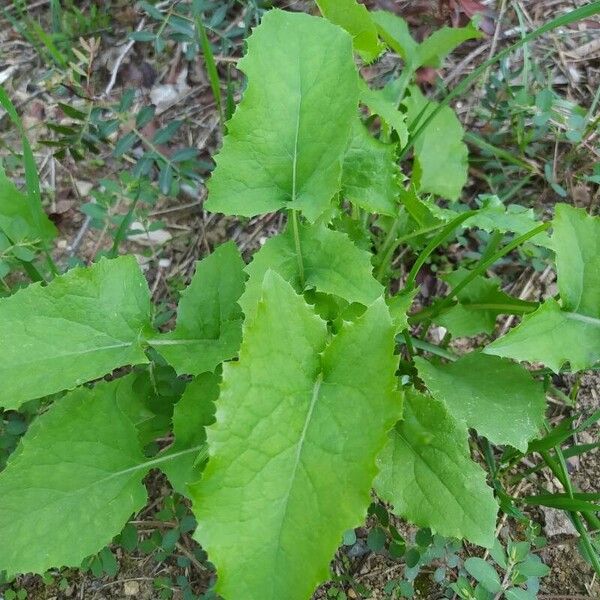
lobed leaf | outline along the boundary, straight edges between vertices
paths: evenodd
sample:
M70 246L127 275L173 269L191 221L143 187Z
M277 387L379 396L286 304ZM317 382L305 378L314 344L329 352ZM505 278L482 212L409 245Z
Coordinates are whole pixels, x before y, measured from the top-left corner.
M208 429L210 459L202 479L193 490L194 507L199 524L197 537L219 570L217 592L230 600L304 600L328 574L328 565L345 531L361 522L370 502L369 491L375 472L375 457L384 445L386 433L400 414L401 402L395 388L394 332L389 314L382 299L372 304L356 322L347 324L330 342L326 325L293 289L275 272L267 272L254 318L246 321L239 362L225 364L216 423Z
M229 124L223 147L216 159L216 168L209 182L209 196L206 206L210 211L247 216L251 216L287 208L302 210L305 216L313 221L329 206L332 198L340 189L343 158L356 117L358 101L358 79L352 52L352 40L345 31L323 19L303 14L271 10L265 14L261 23L247 41L248 52L238 65L248 78L248 85L243 99Z
M396 216L398 209L398 203L400 171L395 156L396 148L395 144L386 144L373 137L357 117L355 124L352 137L344 159L342 181L342 188L345 197L368 212Z
M440 67L444 59L456 48L466 41L483 37L482 33L470 22L466 27L443 27L435 31L431 35L421 43L418 49L418 60L419 66Z
M358 248L347 235L320 225L299 225L299 236L304 270L305 288L315 288L317 291L338 296L351 303L356 302L367 306L383 294L383 288L372 276L371 254ZM253 259L246 269L249 275L245 291L240 299L240 303L247 318L251 317L260 297L263 279L268 270L273 270L291 284L298 293L303 291L300 279L299 266L291 224L283 234L270 238L259 251L254 254Z
M542 427L546 402L542 387L523 367L508 360L472 351L454 362L445 364L429 362L420 357L415 357L415 364L423 381L435 398L444 402L452 415L496 444L509 444L522 451L526 452L529 440L536 436Z
M216 366L225 360L235 357L241 341L242 313L238 301L244 289L245 276L243 259L234 243L229 242L220 246L211 254L197 263L196 270L190 284L182 294L179 302L176 326L173 331L149 341L179 373L197 375L201 373L214 370Z
M395 14L388 11L375 11L371 13L373 19L377 25L378 31L382 38L393 51L400 55L411 69L416 69L418 65L418 51L419 45L414 39L410 33L408 25L404 19Z
M39 284L34 284L5 299L0 300L0 338L3 344L3 360L0 366L0 405L6 409L17 409L23 402L74 387L90 380L98 378L121 366L148 362L144 350L144 336L150 332L150 295L146 281L134 257L123 257L112 260L104 259L89 268L75 268L43 287Z
M368 107L371 112L378 115L391 128L397 132L401 147L405 146L408 141L408 130L406 122L406 114L398 110L397 104L386 93L386 89L372 89L361 79L359 83L360 89L360 99L361 103Z
M370 13L364 5L359 3L355 0L315 0L322 14L330 21L346 30L353 37L353 46L365 62L369 63L375 60L381 53L384 48L379 39L376 26L371 17Z
M491 490L486 484L484 470L472 461L469 455L468 434L464 425L456 422L440 401L411 391L405 398L404 418L391 432L386 446L379 456L378 461L380 472L376 478L374 486L377 493L382 499L392 504L396 513L419 526L428 527L443 536L465 538L479 545L489 547L494 543L497 506Z

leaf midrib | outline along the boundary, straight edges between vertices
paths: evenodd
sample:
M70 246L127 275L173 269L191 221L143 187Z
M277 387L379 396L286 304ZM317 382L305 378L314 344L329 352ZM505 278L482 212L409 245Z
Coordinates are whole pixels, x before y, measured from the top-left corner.
M289 500L296 481L299 468L302 461L302 455L309 427L313 417L315 408L320 395L321 386L323 382L323 372L320 371L313 386L310 404L309 404L302 430L300 437L297 443L295 458L292 470L291 471L286 492L282 499L283 510L281 516L278 531L277 544L274 546L276 558L274 562L278 563L278 556L281 545L281 539L289 508ZM275 582L275 578L272 578L272 591L271 596L273 595Z

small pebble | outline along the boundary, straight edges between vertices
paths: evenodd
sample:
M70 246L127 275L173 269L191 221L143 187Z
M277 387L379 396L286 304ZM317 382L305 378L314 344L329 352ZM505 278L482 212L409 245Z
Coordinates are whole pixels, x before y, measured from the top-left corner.
M126 581L124 584L124 594L127 596L136 596L139 594L140 588L139 583L135 581Z

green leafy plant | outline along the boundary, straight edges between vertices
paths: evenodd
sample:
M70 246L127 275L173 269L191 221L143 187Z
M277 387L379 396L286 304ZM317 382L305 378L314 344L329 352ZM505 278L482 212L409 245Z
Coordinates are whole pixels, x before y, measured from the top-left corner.
M198 263L194 277L180 300L175 328L166 334L155 331L149 289L134 257L105 258L88 268L76 267L46 284L35 283L0 301L0 338L3 342L0 406L9 411L41 398L40 410L0 474L0 536L12 543L0 545L0 568L10 576L23 572L43 573L52 566L75 566L104 549L148 499L143 479L153 468L163 470L175 490L190 497L198 524L195 535L218 570L217 592L227 599L306 599L328 576L328 564L346 531L362 522L371 503L371 488L402 517L437 534L494 548L498 503L520 502L504 493L492 463L489 486L484 468L470 456L473 444L508 446L521 455L545 437L543 383L517 361L533 361L555 372L593 368L600 359L599 218L560 204L552 222L537 222L534 215L485 198L475 207L458 201L468 165L462 127L447 102L428 102L411 80L418 66L438 64L459 42L479 36L475 27L440 31L418 46L402 19L377 12L363 36L356 21L319 2L328 19L272 9L248 39L248 52L239 66L249 79L245 95L232 118L210 182L207 209L231 215L252 216L280 210L288 212L288 228L261 247L247 267L231 241ZM556 257L560 295L539 305L521 302L502 292L486 270L527 242L551 248ZM425 307L419 296L418 275L443 243L476 230L491 233L486 251L447 274L450 292ZM487 595L503 592L510 599L530 597L534 590L521 588L525 555L505 560L507 588L491 564L472 558L463 565ZM521 323L489 344L488 338L462 357L426 339L431 323L445 323L457 336L492 332L497 315L526 315ZM405 69L382 89L372 89L358 75L352 45L364 59L373 60L385 44L404 58ZM557 26L600 11L598 2L551 23ZM165 389L158 374L168 364L180 376ZM570 488L570 515L588 512ZM398 266L396 249L406 245L406 259ZM377 549L385 539L374 534L369 544ZM529 571L543 574L535 558ZM170 444L152 444L169 434ZM468 582L454 591L467 595ZM372 115L364 121L361 103ZM410 167L410 179L398 166Z

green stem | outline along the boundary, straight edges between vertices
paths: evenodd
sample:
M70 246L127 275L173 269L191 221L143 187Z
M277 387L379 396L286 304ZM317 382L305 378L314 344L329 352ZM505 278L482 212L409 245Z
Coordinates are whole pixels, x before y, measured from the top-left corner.
M295 247L297 258L301 288L303 289L305 284L305 276L303 258L302 253L300 236L299 231L298 214L297 210L291 209L289 215L292 222L293 232Z
M420 269L435 249L462 223L475 214L475 211L468 211L456 217L449 223L432 239L421 253L415 262L408 275L405 285L406 288L410 289L414 288L416 277Z
M574 492L562 450L559 446L555 446L554 449L557 459L556 463L550 456L548 452L540 452L541 456L550 467L557 477L570 498L574 498ZM600 577L600 559L594 547L589 534L578 512L574 511L567 511L572 521L575 528L580 536L596 575ZM592 528L597 528L596 524L587 519ZM599 520L590 513L589 516L593 516L597 522ZM588 513L584 513L584 517L588 518ZM549 426L545 425L548 431ZM551 465L554 464L554 469Z
M222 135L225 135L225 116L223 108L222 98L219 77L213 53L202 18L202 14L195 14L194 21L203 55L208 76L214 100L218 110L220 126Z
M376 279L380 281L386 272L394 252L397 246L396 239L396 235L400 220L399 216L395 218L390 228L378 255L383 257L380 262L375 274Z
M413 353L415 348L419 349L452 361L456 361L459 357L455 354L447 350L429 342L420 339L410 335L410 342L413 348ZM407 344L407 339L398 339L397 342L401 345Z
M458 283L442 301L438 303L433 312L428 315L428 317L435 316L452 303L454 297L455 297L478 276L484 272L493 264L498 260L522 244L529 239L548 229L552 224L548 222L540 225L515 239L488 258L482 261L462 280ZM423 311L413 315L413 320L416 316L417 320Z

